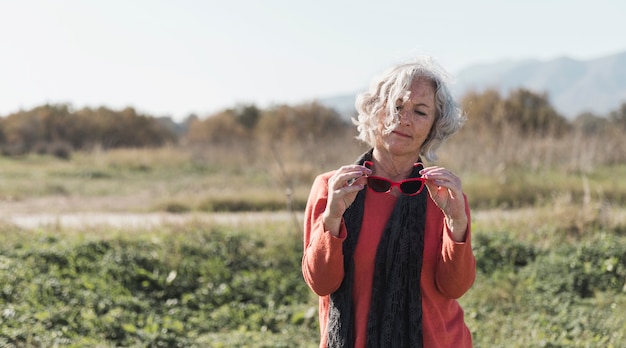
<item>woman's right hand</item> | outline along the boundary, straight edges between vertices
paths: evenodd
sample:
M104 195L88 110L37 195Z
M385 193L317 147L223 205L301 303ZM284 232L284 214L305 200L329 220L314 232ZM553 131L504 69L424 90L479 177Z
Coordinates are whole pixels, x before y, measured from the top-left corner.
M336 237L339 235L341 220L345 211L354 201L359 191L365 187L366 181L366 176L372 173L370 169L360 165L347 165L338 169L328 181L328 197L326 209L323 215L323 221L326 229Z

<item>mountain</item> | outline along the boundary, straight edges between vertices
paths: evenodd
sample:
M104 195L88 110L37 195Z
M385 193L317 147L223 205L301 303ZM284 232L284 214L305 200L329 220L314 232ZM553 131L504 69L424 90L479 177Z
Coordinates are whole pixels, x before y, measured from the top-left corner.
M540 93L546 92L551 103L558 111L568 118L572 118L585 111L589 111L599 115L606 115L617 108L626 101L626 52L591 60L583 61L564 57L548 61L530 60L515 62L501 62L496 64L471 66L461 71L457 76L457 83L455 87L458 95L462 95L473 88L479 92L489 88L498 89L503 95L507 95L509 91L522 87Z
M481 92L489 88L498 89L505 98L510 91L519 88L525 88L538 93L547 93L549 100L556 110L566 117L571 119L583 112L590 112L602 116L606 116L612 111L617 110L622 103L626 103L626 51L617 54L596 59L583 61L564 57L546 61L532 59L519 61L504 61L491 64L480 64L471 66L459 72L456 76L455 94L458 99L471 90ZM354 113L354 95L343 95L319 100L322 104L334 108L344 115Z

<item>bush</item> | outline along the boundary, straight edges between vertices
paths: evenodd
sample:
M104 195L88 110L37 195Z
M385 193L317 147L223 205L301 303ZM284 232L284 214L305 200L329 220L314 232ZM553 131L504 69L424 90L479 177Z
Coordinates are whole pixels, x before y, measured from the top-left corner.
M613 234L602 233L599 238L573 245L569 244L562 246L556 250L537 259L537 262L525 270L524 276L528 278L531 290L555 296L574 296L582 298L592 297L597 292L609 291L618 293L626 291L626 240Z
M510 271L516 271L520 268L526 266L534 261L539 252L532 246L513 239L507 234L497 232L488 234L484 233L474 235L472 242L476 259L476 264L477 270L486 274L490 274L497 270Z
M286 329L292 333L304 330L309 338L314 337L311 320L294 320L295 316L302 317L302 303L308 299L309 292L301 277L299 259L302 251L300 237L294 235L267 243L255 233L216 228L206 231L193 227L176 233L153 235L146 239L135 236L104 240L83 240L51 235L46 236L33 243L5 243L0 248L0 306L4 309L0 316L0 342L13 346L92 345L96 342L113 346L161 346L176 347L201 346L200 339L211 333L238 331L263 332L267 335L282 335Z

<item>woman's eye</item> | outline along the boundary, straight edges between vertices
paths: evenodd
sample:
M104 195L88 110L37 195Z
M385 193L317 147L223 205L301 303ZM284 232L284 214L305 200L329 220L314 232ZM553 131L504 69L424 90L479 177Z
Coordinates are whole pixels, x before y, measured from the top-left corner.
M426 113L418 110L414 110L414 113L421 116L426 116Z

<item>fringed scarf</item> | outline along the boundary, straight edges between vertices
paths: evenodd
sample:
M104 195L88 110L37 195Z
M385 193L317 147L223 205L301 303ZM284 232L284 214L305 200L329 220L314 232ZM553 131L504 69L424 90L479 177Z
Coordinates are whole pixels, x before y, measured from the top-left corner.
M422 347L422 308L420 282L424 241L424 230L426 207L426 189L419 194L413 197L404 195L399 197L381 238L376 254L372 293L367 330L367 347ZM347 237L343 244L345 276L340 288L330 295L327 347L354 347L354 306L352 298L354 274L354 262L353 255L361 228L364 209L366 189L359 192L354 202L343 215L347 230ZM358 164L372 159L372 150L359 157ZM414 168L411 177L419 177L418 169Z

